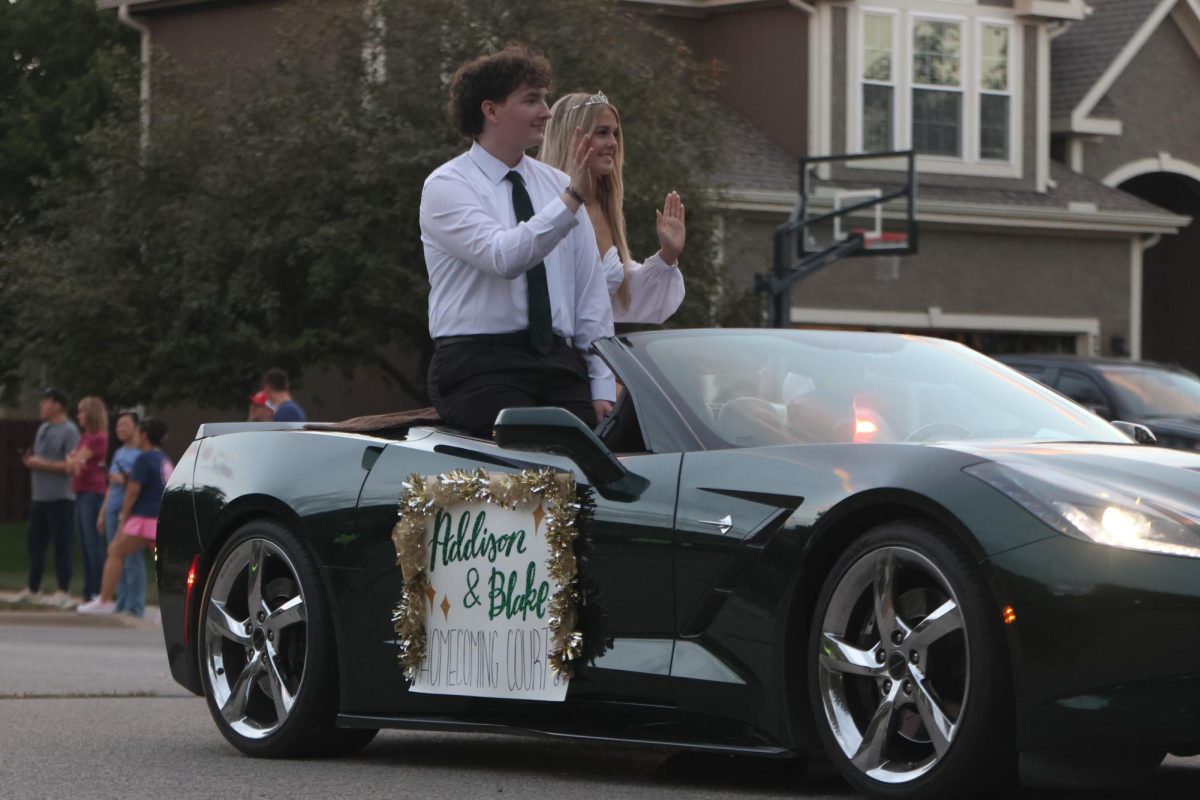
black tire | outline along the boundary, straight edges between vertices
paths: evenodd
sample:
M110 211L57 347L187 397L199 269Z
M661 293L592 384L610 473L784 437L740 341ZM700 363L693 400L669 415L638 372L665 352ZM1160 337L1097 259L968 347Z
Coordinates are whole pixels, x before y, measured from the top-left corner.
M1016 766L1013 692L1000 615L970 554L960 544L921 521L883 523L852 543L832 567L816 603L807 649L809 694L818 730L830 761L854 788L870 797L896 800L995 796L1005 794L1015 782Z
M197 639L201 677L208 707L221 734L240 752L253 757L284 758L353 751L369 742L374 733L335 729L338 700L337 660L330 610L315 561L296 535L281 523L271 519L256 519L242 525L218 552L204 590ZM254 598L256 576L259 603L255 611Z

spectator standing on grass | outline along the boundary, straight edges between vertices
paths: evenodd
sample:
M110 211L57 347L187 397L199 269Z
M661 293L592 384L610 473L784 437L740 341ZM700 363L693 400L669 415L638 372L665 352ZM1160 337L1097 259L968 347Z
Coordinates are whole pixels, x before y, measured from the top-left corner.
M118 520L118 532L108 549L99 596L77 608L80 614L114 614L117 609L115 594L122 575L124 563L129 556L142 553L142 549L153 547L156 541L157 523L164 489L174 466L160 448L168 430L163 422L154 418L147 418L139 424L136 442L140 452L133 466Z
M124 500L126 487L132 473L134 463L141 452L136 445L137 426L140 420L140 414L134 409L123 409L118 414L115 426L115 432L121 446L112 454L108 487L102 509L97 518L97 530L106 537L105 550L113 541L118 531L120 511ZM147 573L144 555L140 551L126 558L116 596L116 610L139 617L144 616Z
M105 558L105 544L102 531L97 529L97 519L101 511L107 486L106 465L108 449L108 414L104 402L96 396L86 396L78 402L76 418L83 433L74 449L67 457L67 470L72 476L72 489L75 494L74 525L80 545L84 577L83 598L90 599L99 593L101 573Z
M290 393L289 378L287 372L280 368L271 368L265 373L262 380L263 388L267 395L267 404L274 412L273 421L307 421L307 416L303 408L295 402Z
M70 541L75 496L67 468L67 457L74 449L80 438L79 429L67 418L68 396L57 388L47 388L42 394L39 405L39 415L42 421L36 434L33 450L23 454L22 462L31 472L31 503L27 541L30 565L28 585L17 597L18 601L44 602L62 607L70 607L71 601L68 593L72 568ZM47 548L53 542L58 591L47 598L41 598L40 591Z

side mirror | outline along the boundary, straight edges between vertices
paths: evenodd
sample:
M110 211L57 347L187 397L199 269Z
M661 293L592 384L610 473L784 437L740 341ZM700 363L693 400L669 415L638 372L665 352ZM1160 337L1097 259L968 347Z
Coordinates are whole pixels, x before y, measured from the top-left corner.
M1142 424L1118 420L1115 420L1110 423L1123 433L1133 439L1136 443L1146 445L1152 445L1157 443L1157 439L1153 432L1146 426Z
M506 408L499 413L493 427L494 441L500 447L513 450L552 453L568 457L581 469L602 496L610 500L629 502L638 499L649 485L649 480L628 471L595 434L574 415L562 408L550 407Z

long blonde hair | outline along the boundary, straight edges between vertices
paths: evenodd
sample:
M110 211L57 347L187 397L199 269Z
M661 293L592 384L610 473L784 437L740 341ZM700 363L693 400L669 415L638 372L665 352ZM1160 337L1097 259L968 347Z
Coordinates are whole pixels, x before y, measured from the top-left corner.
M594 130L598 118L604 109L610 110L616 119L620 131L620 116L615 106L586 93L580 92L566 95L558 99L552 107L552 118L547 122L543 143L538 156L539 160L566 172L571 153L572 136L577 127L588 135ZM612 175L594 177L595 201L609 224L625 276L616 294L623 308L630 302L628 265L629 255L623 211L623 191L622 170L624 149L623 136L618 135Z
M106 406L100 398L95 396L86 396L79 401L79 408L83 415L84 428L87 433L106 432L108 428L108 415Z

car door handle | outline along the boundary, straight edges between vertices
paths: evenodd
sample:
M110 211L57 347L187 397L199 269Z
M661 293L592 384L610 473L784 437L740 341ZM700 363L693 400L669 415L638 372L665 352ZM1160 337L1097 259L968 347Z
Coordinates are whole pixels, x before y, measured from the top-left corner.
M698 520L699 523L717 526L721 534L725 534L732 528L733 522L731 515L727 515L718 520Z

